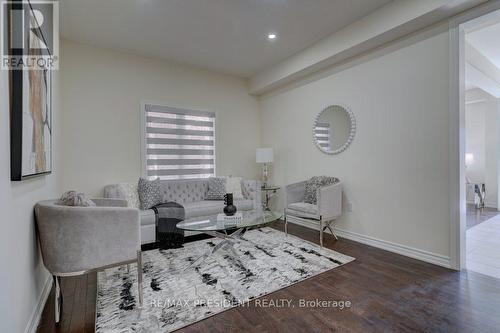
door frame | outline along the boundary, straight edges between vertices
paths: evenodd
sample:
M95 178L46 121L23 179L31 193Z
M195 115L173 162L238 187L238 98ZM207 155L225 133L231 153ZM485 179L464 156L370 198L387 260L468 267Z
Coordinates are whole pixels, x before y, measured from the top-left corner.
M457 270L466 269L466 240L465 236L466 226L466 195L465 160L465 33L489 24L494 20L500 23L500 1L493 1L472 9L451 19L449 23L449 193L450 215L450 268Z

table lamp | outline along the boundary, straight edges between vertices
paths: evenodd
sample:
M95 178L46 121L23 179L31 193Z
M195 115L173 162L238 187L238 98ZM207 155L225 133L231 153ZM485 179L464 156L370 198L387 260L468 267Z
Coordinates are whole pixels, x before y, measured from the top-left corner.
M268 175L268 163L273 163L274 159L273 152L273 148L257 148L256 153L256 162L262 164L263 164L263 187L267 187Z

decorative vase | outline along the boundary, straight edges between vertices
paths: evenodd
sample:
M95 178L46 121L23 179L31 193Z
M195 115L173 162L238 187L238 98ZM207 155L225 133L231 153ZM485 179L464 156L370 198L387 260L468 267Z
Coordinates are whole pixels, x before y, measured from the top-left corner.
M236 213L237 209L236 206L233 205L233 195L232 193L228 193L224 195L224 202L226 206L224 207L223 211L226 216L232 216Z

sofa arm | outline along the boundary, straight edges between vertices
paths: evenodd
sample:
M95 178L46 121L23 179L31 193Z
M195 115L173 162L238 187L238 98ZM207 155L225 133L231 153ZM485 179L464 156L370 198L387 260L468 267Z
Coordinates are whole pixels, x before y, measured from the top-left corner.
M258 210L263 208L262 207L262 197L261 182L257 180L243 180L243 187L242 185L244 195L246 199L252 200L254 209Z
M99 207L126 207L129 205L128 204L127 200L123 199L105 198L93 198L95 199L90 199Z
M304 201L305 193L306 181L301 181L303 182L294 183L286 186L285 189L285 202L287 208L289 204L298 202L302 202Z
M52 274L68 274L96 269L101 267L135 259L140 248L140 230L139 211L133 208L111 207L78 207L60 206L50 202L40 202L35 207L35 212L42 253L44 264Z
M342 185L340 182L338 183L322 187L317 190L317 196L318 214L322 216L325 219L334 219L340 217L342 214Z

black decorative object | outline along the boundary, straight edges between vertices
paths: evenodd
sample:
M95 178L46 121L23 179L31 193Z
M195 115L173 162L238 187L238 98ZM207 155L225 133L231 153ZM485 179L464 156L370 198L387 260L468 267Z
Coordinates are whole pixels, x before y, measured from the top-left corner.
M226 216L232 216L236 213L237 209L236 206L233 205L233 193L228 193L224 195L224 202L226 206L225 206L223 210Z

